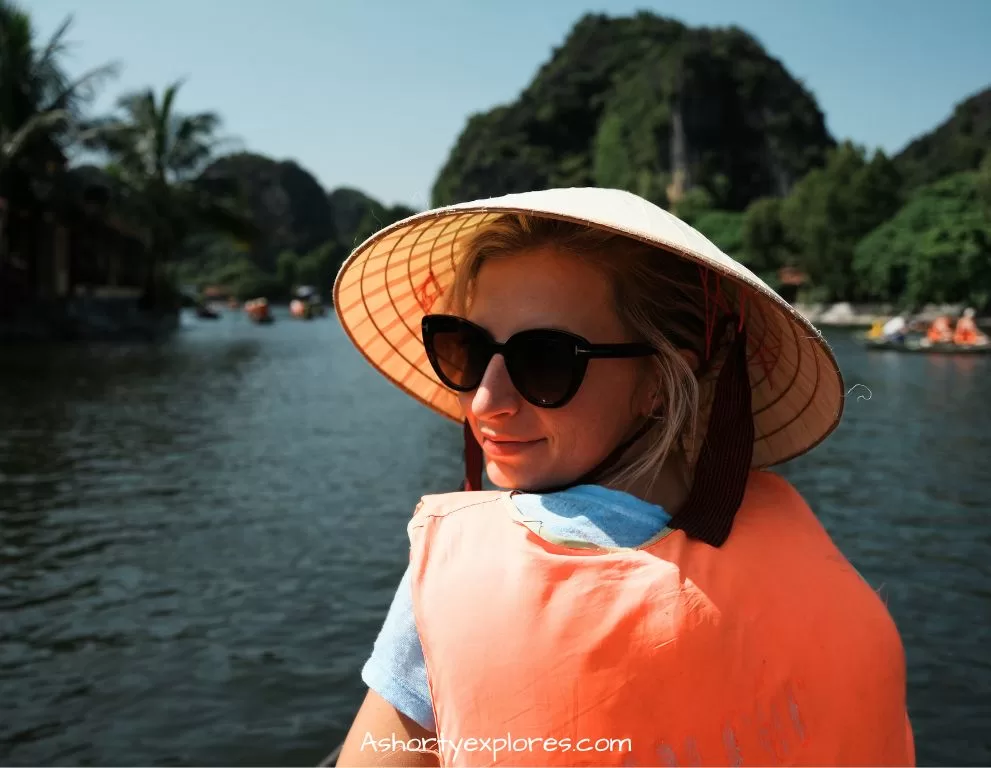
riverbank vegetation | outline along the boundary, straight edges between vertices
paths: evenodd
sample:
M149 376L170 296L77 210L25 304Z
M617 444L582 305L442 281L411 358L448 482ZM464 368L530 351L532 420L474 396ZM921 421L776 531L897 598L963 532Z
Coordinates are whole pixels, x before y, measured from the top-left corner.
M587 15L578 21L515 101L469 117L431 189L434 205L550 186L600 185L629 189L676 213L780 290L805 301L888 302L905 305L959 301L988 309L991 299L991 88L961 101L946 121L892 156L831 136L814 95L744 29L694 28L647 12L626 18ZM110 87L121 66L115 62L88 73L67 73L63 57L71 26L68 20L50 39L41 39L27 12L7 0L0 0L0 302L55 300L99 284L134 287L148 307L175 302L177 285L213 286L242 299L259 295L285 300L296 286L311 285L328 295L337 269L352 248L377 229L415 212L404 205L387 205L350 186L327 190L299 162L240 151L216 113L183 111L181 83L121 95L112 115L92 115L93 97ZM68 251L48 239L52 221L64 226Z

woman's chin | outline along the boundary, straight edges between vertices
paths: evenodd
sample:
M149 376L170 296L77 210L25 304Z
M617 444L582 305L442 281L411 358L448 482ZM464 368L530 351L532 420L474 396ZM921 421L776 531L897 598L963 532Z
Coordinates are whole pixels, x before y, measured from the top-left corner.
M512 490L519 489L517 483L520 473L512 468L503 466L489 458L485 464L486 475L492 484L501 489Z
M487 476L491 483L498 488L508 490L528 490L537 491L554 486L547 479L537 473L525 471L524 467L501 464L491 459L487 459L485 466Z

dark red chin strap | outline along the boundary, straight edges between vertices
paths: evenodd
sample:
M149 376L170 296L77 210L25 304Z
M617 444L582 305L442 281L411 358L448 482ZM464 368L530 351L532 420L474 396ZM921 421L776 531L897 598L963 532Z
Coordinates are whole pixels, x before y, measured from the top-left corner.
M749 376L746 328L736 331L717 379L714 397L705 437L696 462L692 486L684 506L672 519L669 527L682 530L690 537L701 540L715 547L721 546L729 536L736 513L742 503L752 462L754 437L754 424L752 410L752 389Z

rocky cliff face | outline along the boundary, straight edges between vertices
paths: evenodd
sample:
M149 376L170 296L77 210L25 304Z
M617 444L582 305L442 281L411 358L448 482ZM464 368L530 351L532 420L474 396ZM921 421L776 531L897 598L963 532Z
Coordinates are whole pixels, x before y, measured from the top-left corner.
M670 195L704 187L719 208L739 211L759 196L784 194L811 168L822 163L826 149L834 145L814 97L751 37L740 29L693 28L646 12L626 19L592 15L582 18L516 101L470 118L433 187L434 205L549 186L594 185L626 188L666 206Z
M933 130L915 139L893 159L905 181L908 187L912 188L931 183L950 174L977 169L987 155L991 154L991 88L987 88L963 101L955 107L953 115Z
M253 248L253 260L264 270L274 270L277 256L284 251L306 253L336 238L333 212L325 191L310 173L292 161L279 161L256 154L240 153L219 158L202 173L201 182L205 184L222 184L247 210L261 234Z

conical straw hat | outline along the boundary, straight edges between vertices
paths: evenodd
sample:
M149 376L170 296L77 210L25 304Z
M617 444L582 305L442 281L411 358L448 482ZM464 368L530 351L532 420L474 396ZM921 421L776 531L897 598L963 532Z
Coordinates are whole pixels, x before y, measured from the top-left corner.
M755 435L752 466L759 468L778 464L807 452L831 433L841 418L844 402L844 383L834 356L818 330L747 268L726 255L700 233L666 211L627 191L595 188L571 188L530 192L453 205L422 212L386 227L357 247L341 268L334 285L334 308L349 338L372 365L398 387L438 413L459 423L464 419L456 394L440 384L426 356L421 337L421 319L449 289L465 245L480 227L505 213L522 213L570 221L615 232L658 247L658 258L679 257L700 265L700 281L713 272L736 284L741 298L740 313L747 328Z

